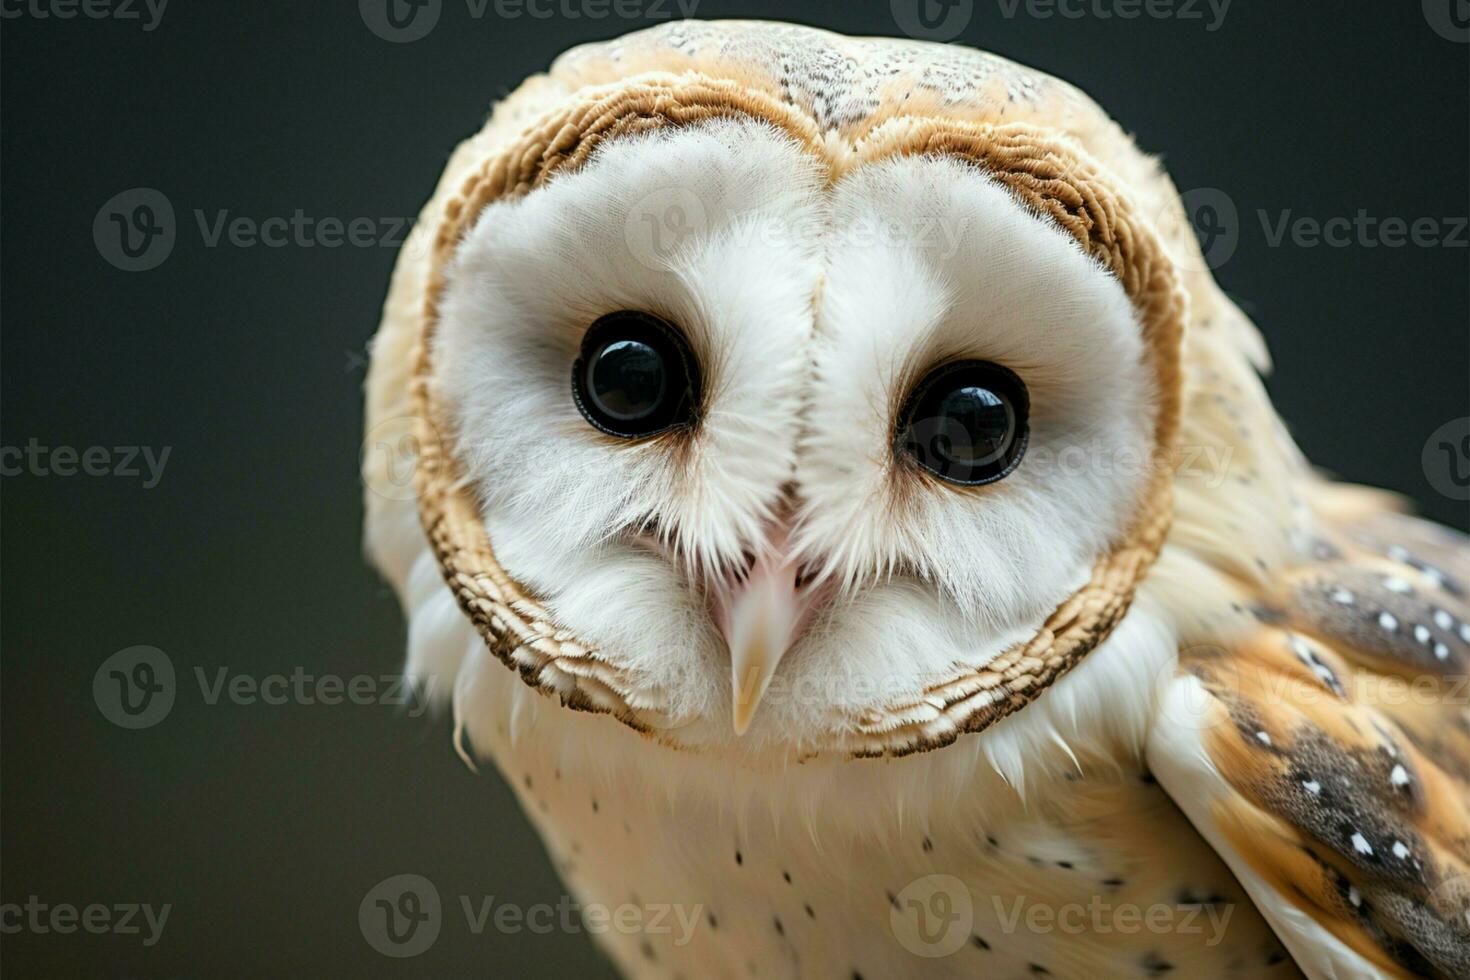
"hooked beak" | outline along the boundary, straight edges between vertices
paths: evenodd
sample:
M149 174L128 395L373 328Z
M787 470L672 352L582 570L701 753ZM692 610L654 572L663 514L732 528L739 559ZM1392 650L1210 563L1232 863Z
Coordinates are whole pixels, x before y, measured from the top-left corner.
M785 555L786 535L782 534L772 550L756 558L744 580L730 580L716 587L712 596L714 617L730 653L734 729L737 735L744 735L780 663L809 620L818 602L814 590L801 584L800 566Z

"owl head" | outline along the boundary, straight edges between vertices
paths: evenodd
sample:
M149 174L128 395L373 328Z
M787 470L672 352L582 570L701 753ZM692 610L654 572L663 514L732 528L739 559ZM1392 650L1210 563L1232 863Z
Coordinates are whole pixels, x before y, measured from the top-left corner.
M489 125L458 150L396 270L369 386L369 444L395 431L411 457L411 485L393 481L404 460L366 452L370 549L412 610L410 669L469 689L468 657L571 710L601 713L675 748L762 758L896 754L936 748L1035 707L1116 628L1164 541L1172 512L1182 382L1180 345L1192 291L1216 302L1208 274L1190 276L1192 239L1178 230L1178 196L1107 118L1073 88L976 51L770 25L680 23L570 52L499 106Z

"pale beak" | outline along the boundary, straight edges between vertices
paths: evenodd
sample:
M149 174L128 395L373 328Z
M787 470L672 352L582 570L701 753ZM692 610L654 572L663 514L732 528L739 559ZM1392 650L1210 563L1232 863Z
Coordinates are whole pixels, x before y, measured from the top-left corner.
M757 560L746 581L735 585L728 598L725 614L720 624L730 653L732 679L734 728L737 735L744 734L779 664L795 637L802 610L796 587L796 567L761 558Z
M726 580L712 590L712 614L730 653L734 729L737 735L744 735L781 661L804 628L826 589L815 590L799 583L800 566L786 556L787 535L784 528L777 534L770 551L756 558L747 577L740 581Z

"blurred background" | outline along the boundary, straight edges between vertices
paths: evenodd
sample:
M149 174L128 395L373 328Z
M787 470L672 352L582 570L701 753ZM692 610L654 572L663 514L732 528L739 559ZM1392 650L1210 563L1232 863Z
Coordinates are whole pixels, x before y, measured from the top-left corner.
M457 901L557 905L564 893L535 837L495 773L472 774L453 754L447 720L392 702L405 629L396 601L361 558L358 468L365 357L398 245L457 141L478 129L492 102L568 47L681 16L783 18L860 34L916 34L980 46L1078 83L1163 159L1196 211L1221 283L1259 323L1275 355L1274 399L1309 457L1340 477L1399 490L1427 515L1465 529L1467 461L1425 449L1458 440L1470 413L1469 32L1463 0L1371 4L1198 0L1137 6L1123 0L876 0L841 4L688 0L431 0L419 10L400 0L322 3L4 0L0 22L0 443L4 449L0 632L0 901L20 908L5 915L0 957L7 977L612 975L585 933L469 930ZM358 906L377 883L397 873L428 877L446 902L446 923L433 947L411 960L381 956L359 931ZM215 684L292 684L295 677L364 678L365 703L250 702ZM170 910L160 929L135 912L134 932L51 929L53 909L99 904L118 927L126 905ZM176 696L121 706L104 695L118 677L161 689L171 666ZM360 219L355 243L329 231Z

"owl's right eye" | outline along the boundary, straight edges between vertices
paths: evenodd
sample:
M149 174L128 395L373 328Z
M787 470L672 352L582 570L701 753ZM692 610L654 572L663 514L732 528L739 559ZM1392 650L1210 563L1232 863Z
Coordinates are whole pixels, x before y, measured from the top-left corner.
M930 373L913 391L901 415L898 447L922 468L949 483L961 486L980 486L1003 479L1018 466L1027 447L1029 398L1025 384L1015 373L998 364L981 361L960 361L945 365Z
M667 321L646 312L626 310L602 316L589 327L582 344L581 355L573 368L572 387L576 405L590 424L607 434L630 439L647 437L692 422L698 399L699 380L696 361L680 331Z

